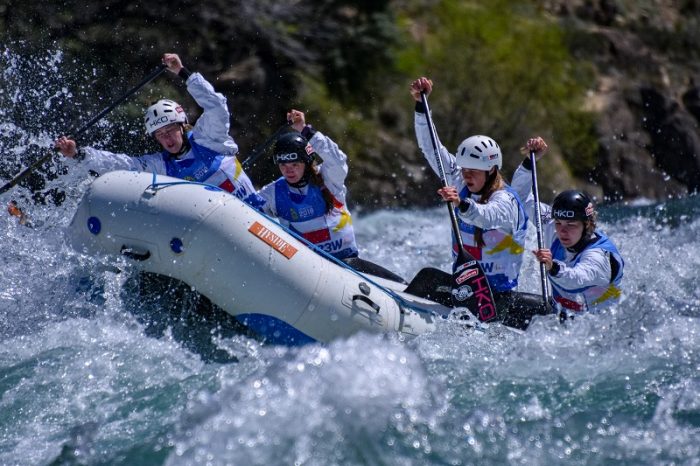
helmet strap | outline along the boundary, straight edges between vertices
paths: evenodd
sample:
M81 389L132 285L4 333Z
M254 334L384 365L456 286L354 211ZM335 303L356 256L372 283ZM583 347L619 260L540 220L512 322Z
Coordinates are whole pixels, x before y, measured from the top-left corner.
M482 189L475 193L474 194L481 196L489 190L494 182L495 179L498 172L498 170L496 167L492 167L487 173L485 182Z
M578 242L572 246L566 249L573 253L578 254L584 250L588 244L592 243L595 239L595 234L588 234L586 230L586 222L584 222L584 228L582 236Z
M298 188L302 188L308 185L309 183L309 176L306 172L300 180L294 183L291 183L287 182L291 187Z
M183 141L182 146L179 152L178 151L178 156L184 155L186 153L191 149L191 147L189 139L183 128L182 129L182 139Z
M309 183L310 177L311 175L308 164L305 164L305 169L303 174L301 178L296 182L295 183L291 183L287 182L289 186L296 188L302 188L308 185Z
M187 153L191 148L190 142L184 129L184 125L180 123L180 129L182 137L183 142L180 149L177 153L170 153L170 157L177 159Z

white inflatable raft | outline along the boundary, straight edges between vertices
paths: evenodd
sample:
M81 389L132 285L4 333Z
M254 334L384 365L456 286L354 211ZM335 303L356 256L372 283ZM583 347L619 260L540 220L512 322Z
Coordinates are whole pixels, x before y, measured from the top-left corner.
M93 182L81 202L69 228L69 239L77 250L91 255L118 254L127 255L138 263L142 270L178 279L193 287L221 308L273 343L298 344L314 341L326 342L361 331L378 332L397 332L412 336L433 330L437 321L451 312L449 307L403 292L407 284L359 272L315 250L276 222L219 188L146 173L116 171L101 176Z

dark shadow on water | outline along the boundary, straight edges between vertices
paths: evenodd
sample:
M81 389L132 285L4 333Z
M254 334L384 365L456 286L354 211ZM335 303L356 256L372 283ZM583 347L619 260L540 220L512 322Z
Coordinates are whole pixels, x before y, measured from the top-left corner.
M84 424L75 426L70 430L70 439L63 446L60 453L48 466L81 466L87 464L86 459L94 453L92 446L99 427L97 423L93 422L89 422Z
M230 338L240 334L254 339L256 337L232 316L213 304L209 299L193 290L186 284L178 280L150 273L142 272L131 276L124 285L123 290L128 310L144 325L146 334L150 337L161 338L168 330L174 339L187 349L199 355L203 361L221 363L237 362L237 358L226 351L216 346L213 340L219 338Z

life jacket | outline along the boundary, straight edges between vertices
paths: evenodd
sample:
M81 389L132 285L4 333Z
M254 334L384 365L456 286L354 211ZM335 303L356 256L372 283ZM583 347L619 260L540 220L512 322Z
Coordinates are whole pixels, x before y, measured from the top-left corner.
M298 233L307 240L326 252L339 259L357 256L358 252L352 222L351 216L344 204L333 198L333 208L326 214L326 204L321 189L317 185L309 184L306 196L291 191L285 179L282 177L275 181L275 204L278 218L282 219L291 230Z
M457 215L458 223L464 248L480 263L486 275L492 290L497 291L507 291L516 288L518 284L518 279L522 262L527 229L528 216L518 195L510 186L506 185L504 189L513 195L518 205L520 222L516 231L512 233L497 229L491 229L483 230L484 247L478 247L474 236L477 227L466 223ZM460 194L461 199L471 197L471 193L465 185ZM453 235L453 252L456 257L457 251L456 242Z
M226 156L195 142L191 131L186 134L191 148L183 157L175 159L168 151L161 152L166 168L166 175L190 181L196 181L217 186L241 199L245 199L255 192L252 183L243 170L242 166L236 156Z
M602 249L610 253L619 266L616 271L613 267L614 276L608 285L602 286L598 285L588 286L576 289L565 289L551 280L553 299L568 311L581 312L586 310L596 312L616 302L622 294L619 286L623 276L624 262L618 250L609 238L601 232L596 231L597 240L591 242L570 260L566 261L566 249L557 238L552 242L551 250L553 259L563 262L568 266L574 266L580 261L583 251L595 248Z

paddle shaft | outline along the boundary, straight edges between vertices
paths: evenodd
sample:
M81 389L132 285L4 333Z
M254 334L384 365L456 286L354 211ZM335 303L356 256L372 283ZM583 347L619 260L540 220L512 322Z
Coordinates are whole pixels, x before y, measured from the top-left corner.
M454 307L466 307L475 312L480 321L487 322L498 317L493 295L486 275L480 264L464 247L455 210L452 204L449 200L447 204L457 248L457 258L453 266L452 283L452 293ZM442 182L444 187L448 186L444 168L439 151L440 146L435 128L431 118L430 110L425 92L420 92L430 132L430 136Z
M538 249L544 249L543 233L541 212L539 199L536 164L536 156L535 151L530 151L530 159L532 166L532 188L534 199L535 222L536 226ZM546 269L544 263L540 263L541 286L542 290L542 295L545 305L549 307L549 290L547 280Z
M148 75L138 84L113 102L107 107L94 116L74 132L68 133L74 138L83 133L117 106L165 71L168 67L164 64L162 64ZM19 183L37 168L52 158L53 152L49 151L48 153L37 160L7 183L0 189L0 194L4 193Z
M288 122L281 126L262 144L256 147L250 154L242 163L242 167L247 170L250 166L253 163L263 154L266 152L269 147L285 130L289 129L291 122Z
M434 155L437 163L443 187L447 187L448 185L444 168L439 151L439 145L436 130L433 124L429 106L426 93L421 90L421 97L425 112L427 122L430 132L430 136L434 151ZM466 261L466 255L462 240L458 222L452 202L446 201L450 217L452 230L456 240L458 258L462 261Z

